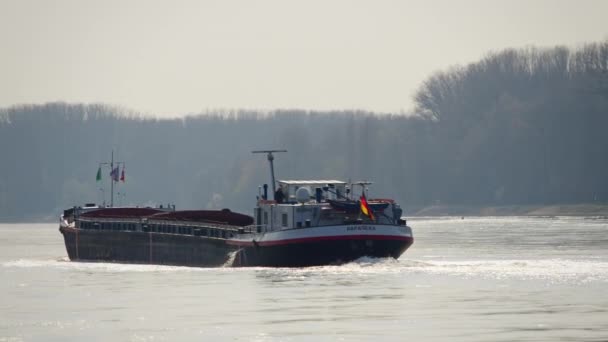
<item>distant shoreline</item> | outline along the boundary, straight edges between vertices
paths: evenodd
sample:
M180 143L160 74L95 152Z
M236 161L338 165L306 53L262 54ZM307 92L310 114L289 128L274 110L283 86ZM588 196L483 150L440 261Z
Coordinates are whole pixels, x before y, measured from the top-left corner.
M536 216L540 217L553 216L603 217L608 218L608 203L601 204L576 204L548 205L544 206L536 205L517 205L495 206L457 205L436 205L421 207L412 207L404 206L404 217L441 217L450 216L473 217L508 216ZM0 224L46 223L53 223L59 221L54 217L45 216L47 217L33 217L21 219L9 220L0 220Z
M608 202L601 204L571 204L549 205L542 206L540 205L518 205L496 206L455 205L436 205L428 206L408 211L406 216L414 217L419 216L516 216L603 216L608 217Z

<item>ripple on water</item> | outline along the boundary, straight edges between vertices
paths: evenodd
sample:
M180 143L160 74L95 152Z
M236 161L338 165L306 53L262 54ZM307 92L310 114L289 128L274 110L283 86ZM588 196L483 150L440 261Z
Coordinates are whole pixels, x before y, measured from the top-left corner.
M115 273L122 272L248 272L255 271L259 277L266 277L271 281L279 283L303 281L313 276L323 276L356 275L364 277L385 274L421 273L455 275L467 277L476 277L500 279L510 278L523 279L540 279L561 282L591 282L595 281L608 282L608 262L600 260L577 260L555 259L521 260L462 260L456 261L400 259L363 257L353 262L337 266L324 266L300 268L267 268L263 267L243 268L205 268L174 266L130 264L92 262L70 262L67 258L49 259L20 259L4 262L0 265L7 268L55 268L78 271Z

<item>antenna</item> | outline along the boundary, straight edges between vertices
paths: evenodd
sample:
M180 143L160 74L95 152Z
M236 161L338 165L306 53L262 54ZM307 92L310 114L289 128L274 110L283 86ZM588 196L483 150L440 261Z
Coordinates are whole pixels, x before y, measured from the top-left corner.
M370 185L374 183L370 181L358 181L351 184L353 185L357 185L361 186L362 195L364 193L365 193L366 188L369 184Z
M271 174L272 185L273 195L276 191L276 186L275 181L274 168L273 163L274 157L273 153L286 152L288 151L286 150L257 150L251 152L255 154L260 153L265 153L267 154L267 158L270 164Z

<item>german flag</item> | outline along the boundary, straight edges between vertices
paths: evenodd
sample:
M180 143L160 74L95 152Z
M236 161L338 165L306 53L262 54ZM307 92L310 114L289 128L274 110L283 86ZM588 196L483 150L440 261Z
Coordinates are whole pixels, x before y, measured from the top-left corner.
M372 211L369 206L367 202L367 200L364 193L363 193L360 198L360 201L361 211L364 215L368 217L372 220L374 220L374 216Z

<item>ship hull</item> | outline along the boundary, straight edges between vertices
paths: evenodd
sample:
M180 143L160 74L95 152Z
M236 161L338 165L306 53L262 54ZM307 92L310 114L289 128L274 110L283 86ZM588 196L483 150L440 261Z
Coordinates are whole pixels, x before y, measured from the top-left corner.
M406 226L364 226L339 226L296 229L258 234L249 234L233 239L214 238L197 236L129 231L102 231L81 229L70 227L61 227L68 255L71 261L89 261L205 267L231 266L238 267L258 266L263 267L299 267L342 264L366 256L383 258L387 257L398 258L413 242L410 228Z
M233 266L239 267L248 266L287 267L301 267L343 264L365 256L382 258L391 257L396 259L411 245L412 241L381 240L361 239L351 240L331 241L306 242L277 246L257 247L253 246L240 249L234 259Z
M230 240L227 242L240 247L234 257L233 266L305 267L309 266L336 265L346 263L365 256L383 258L391 257L397 259L412 245L413 241L410 227L404 226L380 225L340 225L302 229L292 229L268 233L253 239L246 238Z
M143 232L105 231L86 230L67 227L61 227L60 230L63 235L68 255L71 261L90 261L184 266L199 267L216 267L225 265L229 261L230 253L237 248L227 245L225 240L205 237L174 235Z

